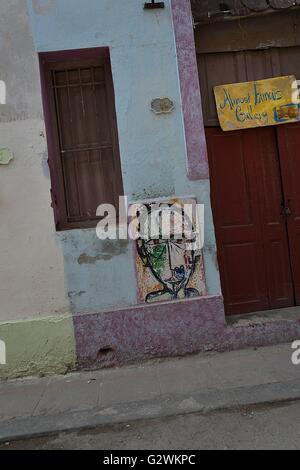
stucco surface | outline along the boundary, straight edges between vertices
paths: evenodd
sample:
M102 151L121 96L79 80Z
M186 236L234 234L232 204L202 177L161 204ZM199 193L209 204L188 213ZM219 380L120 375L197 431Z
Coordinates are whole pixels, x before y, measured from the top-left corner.
M34 50L25 2L21 0L13 0L0 2L0 52L1 56L0 77L7 84L7 105L0 105L0 148L6 148L13 153L14 159L7 165L0 165L0 201L1 213L0 236L0 321L8 321L58 313L65 313L69 311L69 305L65 294L63 256L56 239L50 196L50 184L44 123L42 119L42 109L37 56Z
M130 201L162 197L195 195L200 203L206 203L206 243L204 254L208 293L214 295L220 293L219 275L216 263L215 241L210 207L209 180L190 182L187 176L187 156L185 134L182 115L182 103L178 72L177 55L172 18L171 3L167 0L165 10L144 11L142 2L138 0L127 2L123 0L89 0L88 8L83 0L55 0L48 2L27 0L35 45L37 52L107 46L110 50L115 95L124 189ZM134 275L134 263L130 247L122 253L105 260L101 259L101 246L95 238L93 230L81 230L59 235L64 258L66 291L70 298L73 313L100 311L112 307L125 307L136 303L136 281ZM168 96L175 104L175 109L171 114L158 116L151 112L151 100ZM94 263L78 264L78 260L87 255L98 260ZM119 243L115 242L115 252L119 251Z
M213 296L205 298L163 303L157 306L152 305L135 307L118 311L91 315L75 315L74 320L78 366L82 369L92 369L116 366L128 363L146 360L150 358L183 355L199 352L236 350L251 347L258 347L297 340L300 336L299 308L290 314L289 309L269 314L251 315L244 319L229 322L225 320L222 297Z
M58 234L59 243L64 254L65 274L65 286L70 308L73 313L95 312L104 309L112 308L118 304L123 306L134 305L136 301L135 278L134 267L132 261L132 254L131 241L114 241L108 240L102 241L97 238L95 230L75 230Z
M65 313L69 311L69 306L65 295L64 278L63 256L54 231L53 212L50 206L50 182L47 173L47 164L45 155L46 139L39 134L44 132L44 125L42 120L32 120L16 121L0 124L0 144L13 150L15 158L9 165L0 167L0 200L1 210L0 241L1 247L0 256L1 260L0 267L0 321L14 320L55 313Z
M44 375L58 373L62 374L74 369L75 364L74 332L71 315L60 316L22 321L0 323L0 339L5 342L6 346L7 365L0 367L0 379L13 378L38 375Z
M173 19L175 36L182 103L184 125L187 151L187 169L189 180L209 179L209 171L207 155L207 150L202 111L202 104L199 84L197 60L196 56L193 23L193 19L190 0L172 0L172 5Z
M25 0L3 0L0 5L0 55L1 59L0 66L0 79L6 83L7 103L0 106L0 122L21 120L37 118L41 118L41 100L39 92L39 75L37 71L37 60L32 41L31 29L29 25Z
M157 11L144 11L141 0L89 0L89 4L82 0L5 0L0 3L0 50L1 54L0 77L7 85L7 105L0 105L0 148L6 148L15 155L13 161L0 167L0 193L1 215L0 238L1 248L0 279L0 305L1 339L7 340L11 358L9 369L9 376L63 371L71 364L74 351L69 313L83 315L110 309L112 317L109 322L119 321L118 329L122 329L122 317L118 314L114 319L114 309L134 306L136 302L136 282L131 242L99 242L93 229L56 233L50 195L51 185L47 161L48 157L43 116L38 59L38 52L108 46L110 51L114 85L124 187L130 201L161 197L195 195L199 203L206 203L206 241L204 256L208 294L220 294L220 286L215 253L215 241L209 199L209 181L192 182L187 179L187 157L176 49L170 0L166 0L166 9ZM172 114L158 116L151 112L151 100L167 96L176 104ZM49 315L55 319L48 322L44 318ZM151 332L151 321L144 333ZM141 334L139 341L148 343ZM130 332L124 325L124 335ZM141 323L149 321L141 316ZM103 323L103 336L107 334Z
M74 321L77 356L79 368L93 368L114 366L129 362L143 360L153 357L171 356L196 352L203 348L207 347L207 338L216 339L219 333L225 326L225 321L222 297L209 297L172 302L165 302L158 305L144 305L112 312L107 312L91 315L74 315Z
M253 324L226 325L216 255L216 246L210 202L210 191L203 141L196 139L197 129L202 130L199 110L195 120L189 105L198 92L196 76L191 81L186 71L180 73L180 85L178 64L186 64L190 74L195 73L188 67L193 53L191 42L190 16L186 24L178 9L181 2L175 0L177 18L182 28L177 38L183 39L177 48L170 0L165 0L165 10L144 11L142 0L26 0L3 0L0 4L0 50L1 54L0 79L7 81L7 105L0 105L0 148L6 148L14 154L14 161L0 167L1 250L0 277L0 339L7 342L9 365L0 371L0 377L63 372L75 367L73 319L75 330L77 354L80 367L104 367L154 357L188 353L211 349L232 349L295 339L300 333L298 320L261 321ZM205 231L204 264L209 297L155 306L136 307L136 282L131 242L99 242L94 229L56 233L50 196L50 183L39 77L38 52L109 46L113 74L124 189L130 201L177 196L196 196L198 203L205 203ZM153 98L169 97L175 104L175 110L168 115L155 115L150 109ZM202 177L201 181L191 181L188 177L189 170ZM203 158L198 166L197 154ZM190 124L185 130L184 122Z

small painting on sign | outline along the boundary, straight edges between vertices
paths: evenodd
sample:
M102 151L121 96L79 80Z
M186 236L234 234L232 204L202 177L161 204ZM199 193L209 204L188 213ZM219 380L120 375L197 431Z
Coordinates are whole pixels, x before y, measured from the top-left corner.
M295 76L284 76L275 78L257 81L217 86L214 89L218 115L222 130L227 131L249 128L269 126L299 121L300 120L298 90L297 83Z

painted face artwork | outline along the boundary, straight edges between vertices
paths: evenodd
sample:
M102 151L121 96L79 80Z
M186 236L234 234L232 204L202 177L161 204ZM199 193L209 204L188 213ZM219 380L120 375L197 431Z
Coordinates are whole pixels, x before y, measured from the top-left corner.
M154 277L162 284L162 289L149 293L146 297L146 302L161 300L163 296L172 300L179 298L191 297L195 297L200 295L198 290L194 288L188 288L187 285L193 272L194 272L196 260L194 252L186 250L186 240L151 240L147 241L141 240L138 243L138 251L141 257L144 261Z
M171 236L167 238L162 236L163 224L158 222L157 237L148 239L141 238L136 241L137 255L136 264L140 301L149 303L153 302L173 300L195 297L206 294L204 275L203 262L201 252L197 252L191 249L192 238L186 238L182 232L182 214L180 208L181 222L176 221L172 214L170 219ZM165 203L162 208L157 211L157 215L156 221L161 220L162 211L170 211ZM176 231L181 231L181 236L176 236ZM149 205L148 209L150 214L151 205Z

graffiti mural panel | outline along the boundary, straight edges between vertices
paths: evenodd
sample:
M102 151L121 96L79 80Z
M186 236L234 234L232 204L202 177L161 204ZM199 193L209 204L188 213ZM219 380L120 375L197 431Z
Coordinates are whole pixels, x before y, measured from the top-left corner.
M206 295L206 289L203 258L202 254L200 226L195 199L174 198L166 201L158 200L143 202L144 212L137 210L138 219L137 226L141 235L135 242L135 259L138 289L138 302L143 303L176 300ZM192 209L190 215L183 216L183 209L188 205ZM170 229L170 236L166 236L168 229ZM150 226L151 230L150 236L144 236L150 232Z

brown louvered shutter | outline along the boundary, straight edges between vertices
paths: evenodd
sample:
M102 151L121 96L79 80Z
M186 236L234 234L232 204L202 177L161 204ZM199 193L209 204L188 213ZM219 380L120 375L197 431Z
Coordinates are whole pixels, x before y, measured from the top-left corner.
M112 203L117 209L119 196L123 194L123 190L116 123L114 97L110 64L108 59L91 60L48 62L47 67L47 82L49 103L51 134L54 140L52 147L54 160L52 169L53 189L53 199L56 212L57 229L82 228L95 226L97 222L96 211L98 206L102 203Z

